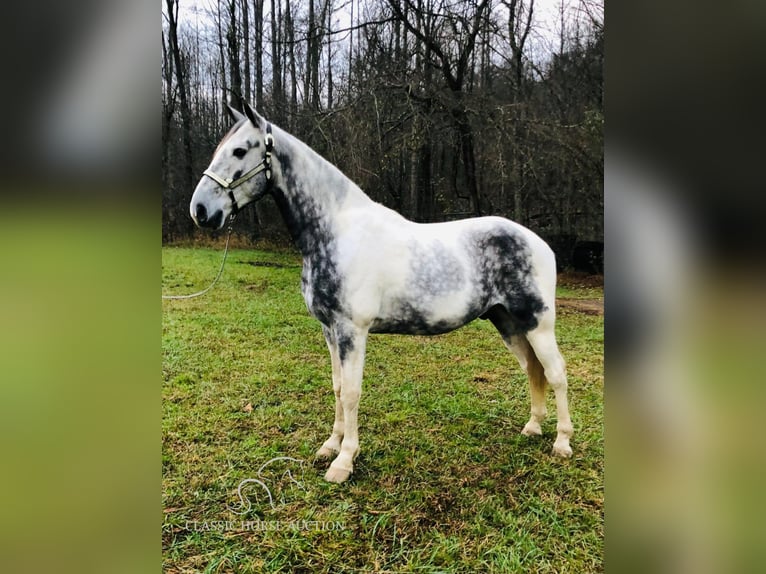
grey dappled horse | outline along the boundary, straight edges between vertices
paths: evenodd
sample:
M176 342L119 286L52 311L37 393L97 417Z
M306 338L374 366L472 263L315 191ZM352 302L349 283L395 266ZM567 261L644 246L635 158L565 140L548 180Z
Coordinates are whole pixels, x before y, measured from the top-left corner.
M541 423L546 415L545 396L546 382L554 389L558 421L553 453L568 458L572 453L569 443L573 430L568 409L565 366L554 335L556 270L553 252L545 242L526 227L499 217L483 217L436 224L418 224L373 201L340 171L299 140L260 117L248 104L244 115L231 108L236 123L220 143L190 202L191 216L199 226L221 228L229 216L268 193L274 197L292 237L303 256L302 291L308 310L322 325L331 358L336 407L332 433L316 454L326 458L338 453L324 477L330 482L343 482L351 475L359 447L357 417L368 332L431 335L448 332L479 318L491 321L529 376L532 416L522 431L526 435L541 435Z

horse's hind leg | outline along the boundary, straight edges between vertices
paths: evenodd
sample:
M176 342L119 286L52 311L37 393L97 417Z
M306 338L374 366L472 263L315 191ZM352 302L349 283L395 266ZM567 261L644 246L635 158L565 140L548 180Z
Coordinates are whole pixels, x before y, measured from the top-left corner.
M332 375L333 387L335 398L335 418L332 433L322 446L316 453L316 458L330 458L340 451L344 433L344 413L341 398L341 364L340 355L337 343L331 330L327 327L323 327L325 338L330 352L332 367Z
M526 337L544 371L544 377L554 390L557 410L557 437L553 447L554 454L564 457L572 456L572 450L569 441L573 433L573 428L570 417L567 396L567 383L564 360L558 348L555 338L552 315L544 318L536 329L527 333Z
M542 434L541 424L547 415L547 411L545 398L546 382L543 369L534 352L524 335L513 334L516 329L515 324L510 314L503 306L496 306L489 312L487 316L499 331L506 346L516 357L528 376L531 402L531 414L530 419L521 432L525 435L529 436Z
M529 420L521 432L526 436L542 435L541 425L547 415L546 400L545 394L546 390L546 381L543 368L526 338L522 335L512 337L510 345L506 340L506 344L518 358L521 365L527 373L529 384L531 403L531 412Z

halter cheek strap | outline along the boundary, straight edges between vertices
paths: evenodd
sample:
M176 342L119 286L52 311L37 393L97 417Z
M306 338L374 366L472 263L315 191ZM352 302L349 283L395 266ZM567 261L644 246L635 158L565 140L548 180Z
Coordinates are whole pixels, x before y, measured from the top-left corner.
M233 190L265 170L267 185L271 184L272 178L272 168L271 159L274 142L272 134L272 127L269 122L266 127L265 146L264 156L262 161L237 179L227 178L222 178L210 169L205 170L202 174L211 178L223 188L228 191L228 195L232 204L232 214L236 215L239 209Z

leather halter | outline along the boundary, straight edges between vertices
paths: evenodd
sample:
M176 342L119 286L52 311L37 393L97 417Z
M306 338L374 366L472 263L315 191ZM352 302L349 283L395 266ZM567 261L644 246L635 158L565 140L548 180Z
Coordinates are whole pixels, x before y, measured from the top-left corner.
M267 122L265 140L265 150L263 160L254 167L236 179L228 178L224 178L218 175L210 169L205 170L202 174L211 178L223 188L228 191L228 195L232 203L232 214L236 215L240 208L239 207L233 193L233 189L248 181L256 175L264 171L266 176L267 186L272 181L272 168L271 159L274 142L272 134L272 126Z

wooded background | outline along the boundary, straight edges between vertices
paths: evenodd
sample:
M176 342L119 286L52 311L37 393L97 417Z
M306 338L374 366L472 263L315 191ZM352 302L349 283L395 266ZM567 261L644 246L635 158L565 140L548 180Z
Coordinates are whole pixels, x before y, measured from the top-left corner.
M415 221L430 222L490 214L506 216L531 228L553 245L561 268L571 267L576 250L585 245L603 249L603 0L560 1L557 18L541 26L535 0L209 0L179 11L179 0L164 0L162 38L162 138L163 242L185 240L198 233L187 211L191 195L217 144L231 125L224 103L247 100L272 121L304 141L337 166L371 197ZM236 229L253 240L288 241L286 232L274 204L269 198L239 215Z

